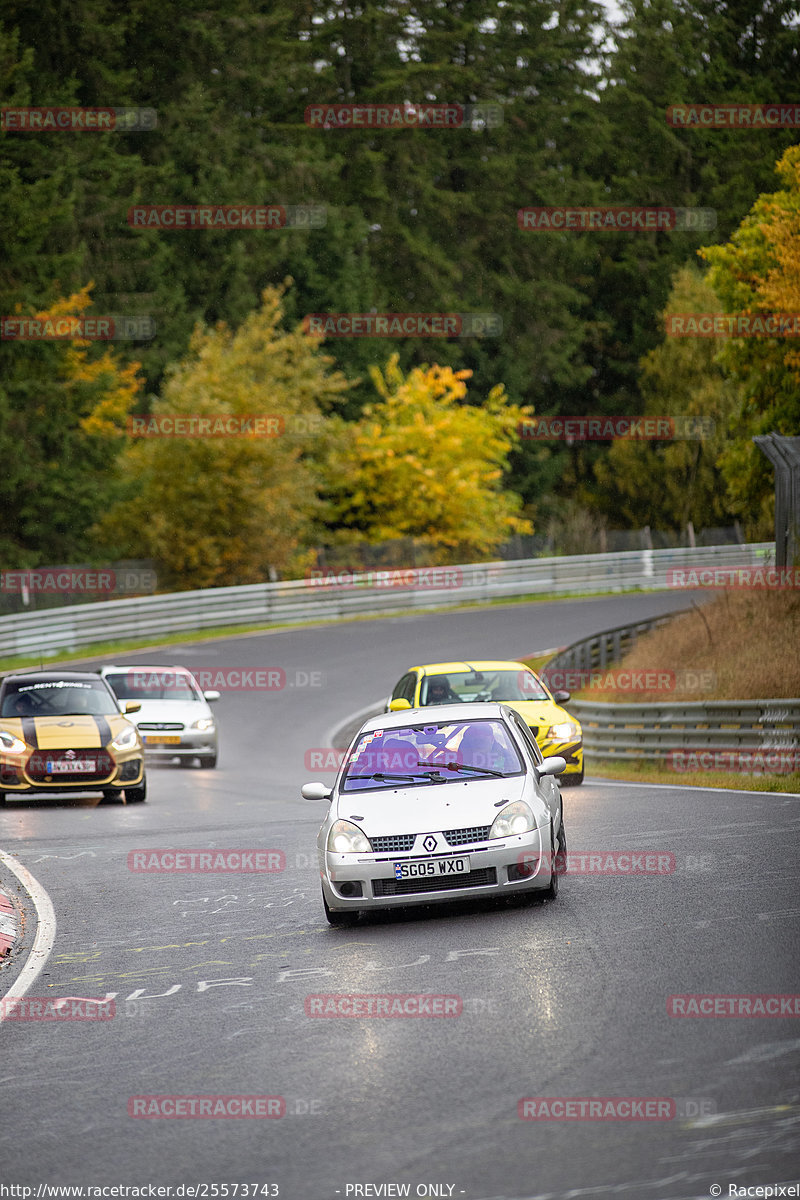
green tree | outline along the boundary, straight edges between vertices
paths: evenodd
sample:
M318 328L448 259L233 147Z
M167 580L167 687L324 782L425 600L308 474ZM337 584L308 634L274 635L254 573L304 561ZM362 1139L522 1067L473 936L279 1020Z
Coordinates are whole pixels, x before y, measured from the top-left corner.
M717 361L718 347L714 339L665 337L661 344L642 358L640 380L645 415L676 420L677 440L660 441L616 440L595 465L596 486L587 488L584 499L612 519L616 525L682 530L690 520L697 528L728 523L735 515L727 500L717 460L727 441L729 420L737 402L737 385ZM721 311L720 301L695 266L678 270L663 317L673 313ZM695 418L698 437L686 438L680 435L689 418Z
M275 436L145 436L131 440L120 461L123 484L121 498L95 532L116 553L156 559L161 586L181 589L255 583L288 568L305 542L318 507L315 477L309 463L325 436L327 410L338 402L348 386L341 373L330 370L331 361L299 327L289 332L282 329L281 289L267 288L261 306L234 331L224 323L195 329L188 355L169 372L164 388L150 415L155 421L167 417L264 417L278 423L264 428Z
M719 361L740 385L740 399L730 418L727 444L719 457L731 506L748 520L750 536L770 536L774 495L773 469L751 440L754 435L773 431L787 436L800 434L800 356L794 342L778 336L727 340L719 351ZM800 145L786 150L776 168L784 187L759 197L727 245L705 247L701 254L711 265L710 282L721 299L726 312L776 312L796 314L800 311Z

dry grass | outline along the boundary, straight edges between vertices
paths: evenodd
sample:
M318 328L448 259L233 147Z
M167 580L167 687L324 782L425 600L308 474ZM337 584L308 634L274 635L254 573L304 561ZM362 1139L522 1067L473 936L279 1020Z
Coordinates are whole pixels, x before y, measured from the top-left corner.
M711 603L705 604L641 638L619 666L635 671L652 670L688 673L697 677L694 685L684 690L630 691L590 688L574 693L576 698L625 702L780 699L800 697L800 593L789 589L762 593L726 591Z

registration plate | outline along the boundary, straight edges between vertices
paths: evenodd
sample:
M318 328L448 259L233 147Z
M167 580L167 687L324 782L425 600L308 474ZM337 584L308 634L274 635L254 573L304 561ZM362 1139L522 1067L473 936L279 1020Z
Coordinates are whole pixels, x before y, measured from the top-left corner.
M179 745L181 740L179 736L145 735L144 740L145 744L162 745Z
M470 873L470 861L469 856L456 858L446 858L417 861L396 862L394 866L396 879L403 879L423 877L437 877Z
M46 763L46 770L47 774L65 773L94 773L96 770L96 760L48 760Z

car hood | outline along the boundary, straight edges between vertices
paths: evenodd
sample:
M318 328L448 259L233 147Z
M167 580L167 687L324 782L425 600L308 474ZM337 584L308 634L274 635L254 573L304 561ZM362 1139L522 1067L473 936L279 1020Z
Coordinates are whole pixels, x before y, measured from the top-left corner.
M5 719L0 719L0 726L19 737L29 745L33 745L41 749L75 749L98 748L106 745L126 727L131 724L130 720L120 714L112 714L106 716L76 715Z
M526 789L526 778L522 775L503 779L487 779L466 784L462 781L433 785L417 785L378 792L360 791L338 795L336 817L355 822L369 838L407 833L439 832L444 830L490 825L502 808L494 806L501 800L509 803L521 799ZM537 825L544 811L544 805L534 803L537 811Z
M502 701L521 715L529 726L536 726L540 728L568 721L577 721L564 708L551 701L532 700L528 701Z
M179 722L189 725L196 720L212 715L209 705L205 702L198 701L194 702L181 700L143 700L139 711L129 714L127 718L138 725L142 723L174 723Z

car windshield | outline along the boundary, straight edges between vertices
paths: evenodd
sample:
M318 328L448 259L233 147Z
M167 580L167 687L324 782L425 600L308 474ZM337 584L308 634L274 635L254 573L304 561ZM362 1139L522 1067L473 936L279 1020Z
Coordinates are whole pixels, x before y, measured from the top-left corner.
M161 700L200 701L202 697L195 687L190 677L183 673L168 669L157 669L130 668L124 671L106 674L105 679L120 700Z
M106 686L100 681L49 680L33 682L8 682L5 688L0 716L6 718L87 715L119 715L119 710Z
M502 719L423 724L386 730L380 729L359 735L347 756L340 783L340 791L347 792L410 786L438 785L470 779L485 779L520 774L524 768L521 757L508 729Z
M450 672L428 676L422 680L419 703L423 706L445 703L494 701L499 702L534 700L548 700L549 696L535 674L523 668L518 669L476 670Z

